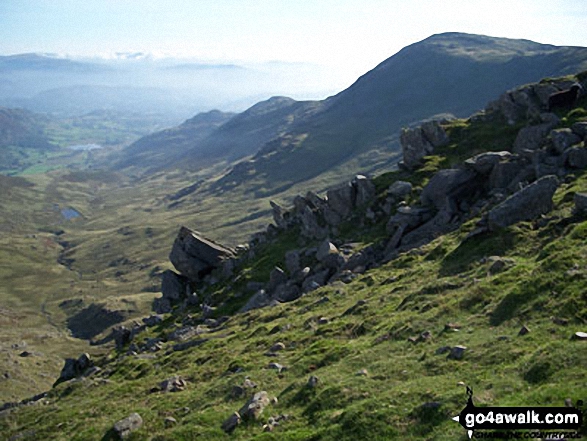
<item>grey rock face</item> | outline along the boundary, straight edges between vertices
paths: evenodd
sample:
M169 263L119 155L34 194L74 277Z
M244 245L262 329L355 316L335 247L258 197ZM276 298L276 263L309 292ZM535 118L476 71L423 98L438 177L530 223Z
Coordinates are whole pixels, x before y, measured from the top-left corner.
M490 229L494 229L511 225L521 221L531 220L552 210L552 198L558 185L558 179L554 176L550 175L541 178L511 196L503 202L491 210L488 215L488 224Z
M413 188L411 183L403 181L395 181L389 188L387 192L389 195L399 199L403 199L411 193Z
M513 148L514 153L521 153L527 150L536 150L543 146L545 142L545 138L556 125L557 123L549 122L541 124L525 127L518 132Z
M270 401L268 394L265 390L257 393L239 410L238 414L245 420L258 420L265 408L265 407L269 405Z
M567 128L566 129L562 129L558 129L550 131L550 135L554 149L560 154L561 154L570 147L582 141L572 130Z
M277 287L279 285L288 281L287 276L282 269L278 267L274 267L270 274L270 277L267 289L268 292L273 292Z
M587 168L587 148L583 147L571 147L565 152L566 154L565 162L569 167L578 169L582 169Z
M465 161L465 166L469 168L482 175L486 175L490 174L496 164L503 161L508 159L512 154L506 151L500 152L492 152L482 153L470 158Z
M320 226L319 222L317 217L311 209L311 208L305 205L300 213L300 218L302 225L302 235L311 238L320 239L326 237L328 234L328 229L324 227Z
M576 122L571 126L571 130L579 137L584 139L587 135L587 122Z
M468 192L471 188L472 181L478 176L474 171L466 169L445 169L438 172L431 178L429 182L422 191L420 200L424 205L433 206L439 209L445 209L452 198L458 198L461 192Z
M56 383L56 384L73 379L84 374L89 368L93 366L93 363L89 354L85 353L79 356L78 359L67 358L65 361L64 366Z
M514 182L526 166L522 160L516 156L509 159L509 161L501 162L495 164L489 177L489 187L493 189L506 189Z
M241 309L240 312L246 312L255 309L261 308L267 306L270 302L270 298L264 290L260 290L255 294L253 295Z
M358 207L364 206L375 198L376 194L375 186L372 181L368 178L362 175L358 175L353 179L352 184L355 189L356 195L355 205Z
M300 261L300 254L298 250L291 250L285 253L285 264L286 268L290 275L295 273L300 270L301 266Z
M575 209L577 213L583 214L587 213L587 193L577 193L574 195Z
M134 413L129 416L119 421L114 425L113 429L116 434L122 439L126 438L134 431L140 428L143 424L143 419L138 413Z
M350 183L346 183L327 191L327 202L329 207L344 218L350 215L355 204L356 194L355 187Z
M440 147L445 145L449 143L449 138L445 130L443 129L438 121L427 121L421 125L422 132L426 140L435 148Z
M323 262L323 260L327 258L329 255L334 254L338 254L339 252L336 246L329 241L327 240L326 240L321 243L316 253L316 258L319 262Z
M170 270L165 270L162 275L162 282L161 289L163 296L171 301L178 300L186 296L188 282L187 278L177 274Z
M275 224L278 228L282 228L282 229L287 227L287 223L284 218L284 210L281 206L276 203L270 200L270 204L272 208L272 213Z
M434 148L430 142L426 140L420 127L415 129L403 129L400 137L400 141L402 149L404 166L411 170L419 165L424 157L431 154L433 152Z
M169 259L178 271L189 279L195 281L201 280L206 275L216 268L220 266L223 261L234 257L234 253L229 249L201 236L196 232L182 226L175 241Z

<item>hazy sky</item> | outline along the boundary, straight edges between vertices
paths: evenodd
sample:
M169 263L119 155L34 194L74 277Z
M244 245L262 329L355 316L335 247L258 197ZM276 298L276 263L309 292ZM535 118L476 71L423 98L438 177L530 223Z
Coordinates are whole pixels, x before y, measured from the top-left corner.
M158 55L191 56L209 61L256 62L275 60L317 63L346 70L352 76L364 73L405 46L436 33L456 31L503 37L522 38L559 45L587 45L587 0L401 0L94 0L0 0L0 55L28 52L44 52L75 55L106 55L117 52L142 51Z

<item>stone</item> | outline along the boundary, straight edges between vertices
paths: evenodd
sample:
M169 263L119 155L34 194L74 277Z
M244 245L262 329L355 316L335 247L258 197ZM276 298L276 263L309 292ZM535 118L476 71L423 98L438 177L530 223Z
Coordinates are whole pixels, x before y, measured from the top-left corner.
M350 183L345 183L327 191L327 202L329 207L337 213L344 219L350 215L355 205L356 193L355 187Z
M432 120L425 122L421 125L421 128L424 138L435 148L447 145L449 141L449 137L443 127L441 126L439 121Z
M142 320L144 324L148 327L156 326L156 325L160 324L163 320L163 316L159 314L155 315L152 315L148 317L144 317Z
M317 216L314 213L306 204L303 209L299 214L299 218L302 224L302 230L301 232L303 236L314 239L322 239L328 235L328 229L324 227L320 226Z
M170 300L167 298L159 297L161 298L155 298L153 302L153 308L152 306L153 311L157 313L158 314L163 314L170 313L172 310L172 306Z
M281 372L284 368L285 367L276 362L272 362L268 364L267 368L269 369L276 370L279 372Z
M514 182L526 165L517 156L513 156L507 161L500 161L494 165L489 176L489 188L494 189L505 189L509 187L512 182Z
M260 290L253 295L241 309L240 312L246 312L254 309L258 309L266 306L270 303L270 299L265 290Z
M504 271L509 267L513 265L513 261L510 259L504 259L498 256L491 256L487 259L489 263L488 274L493 275L500 273Z
M254 421L259 419L260 415L264 412L265 407L269 405L270 401L269 397L266 391L262 391L257 393L240 409L238 413L242 419L246 420L250 420Z
M587 193L575 193L574 198L575 207L575 211L580 214L584 214L587 213Z
M467 349L465 346L459 346L461 345L453 347L452 347L449 354L447 358L457 360L461 360L464 356L464 354Z
M511 152L504 151L499 152L490 152L482 153L470 158L465 161L465 166L482 175L486 175L490 174L496 164L506 160L512 156Z
M181 227L177 237L174 242L169 258L174 267L183 275L189 279L195 281L201 280L212 271L220 266L224 260L234 258L235 256L233 251L201 236L198 232L193 231L185 227Z
M178 376L174 376L161 382L159 386L162 392L179 392L185 390L187 385L186 381L182 378Z
M471 192L475 186L473 181L479 182L477 173L468 169L445 169L437 172L430 180L427 185L423 188L420 199L423 205L428 206L433 206L439 210L447 208L451 200L460 200L462 195Z
M355 203L356 207L363 207L374 199L376 195L376 189L374 184L372 180L362 175L357 175L352 181L352 186L354 187L356 196Z
M339 251L336 246L329 241L327 239L321 243L316 253L316 259L323 264L328 260L332 258L332 256L340 256Z
M307 387L311 388L315 388L318 384L319 380L316 376L310 376L307 383Z
M285 257L285 266L289 274L292 275L300 270L301 266L300 259L300 252L297 250L291 250L286 252Z
M525 325L524 324L520 330L519 329L518 335L521 336L528 335L526 334L530 333L530 329Z
M565 162L570 168L581 169L587 168L587 147L570 147L565 153L566 155Z
M188 279L170 270L165 270L162 275L161 293L163 294L163 298L167 298L171 301L178 300L186 296L186 293L188 289Z
M403 129L400 136L400 140L403 156L403 164L407 169L412 170L421 164L422 159L433 152L434 148L432 144L425 138L422 129L419 127L414 129Z
M515 153L521 153L526 150L530 150L532 151L537 150L545 144L547 136L554 127L557 125L553 123L543 123L543 124L528 126L521 129L518 133L514 142L513 151Z
M562 154L566 150L572 146L581 142L581 138L574 133L571 129L567 128L557 129L551 131L550 135L552 142L554 148L558 154Z
M129 416L115 423L113 429L116 434L122 439L127 438L133 432L139 429L143 424L143 419L138 413L134 413Z
M356 373L357 376L368 376L368 370L364 368L362 369L357 372Z
M302 288L303 292L308 292L318 288L325 285L330 275L330 270L326 269L316 273L306 278L302 284Z
M411 183L404 181L395 181L387 190L388 195L392 196L398 199L402 199L411 194L413 187Z
M580 332L575 332L575 333L572 338L575 340L583 340L583 341L587 340L587 332Z
M285 350L285 344L281 342L278 342L271 346L270 351L273 352L281 351Z
M543 214L545 214L552 210L553 206L552 198L557 188L559 182L556 176L550 175L541 178L520 190L492 209L488 214L487 220L489 228L492 230L509 226L521 221L527 221L532 220Z
M224 432L229 434L232 433L241 422L241 417L239 413L238 412L234 412L231 416L224 421L221 427Z
M583 121L582 122L578 122L574 123L571 127L572 132L578 136L583 139L587 136L587 122Z
M93 366L93 363L89 354L83 352L77 359L67 358L65 362L59 377L55 384L58 384L62 382L67 381L80 376L84 374L87 370Z
M269 282L267 286L267 291L272 292L276 289L278 285L286 283L288 279L284 271L280 268L276 266L270 273Z
M285 210L279 205L273 201L270 201L270 203L272 210L273 219L275 223L275 224L278 228L283 229L287 228L287 223L284 218L284 216Z
M164 425L166 428L170 428L174 426L178 423L176 419L170 416L167 416L164 421Z
M299 298L302 294L299 286L298 286L293 283L289 282L280 285L275 289L272 298L280 302L290 302L295 300Z

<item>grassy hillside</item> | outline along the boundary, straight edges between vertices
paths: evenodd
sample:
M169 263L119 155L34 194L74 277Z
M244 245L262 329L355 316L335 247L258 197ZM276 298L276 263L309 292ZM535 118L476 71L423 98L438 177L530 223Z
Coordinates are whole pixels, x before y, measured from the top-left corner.
M293 302L239 314L231 313L247 300L241 286L248 280L267 281L272 266L283 263L284 251L301 247L299 236L290 230L257 249L236 276L199 293L221 303L214 316L230 315L220 323L204 319L199 308L179 310L137 336L134 342L141 346L150 339L160 339L160 350L140 353L113 350L94 357L101 370L91 376L62 383L32 405L3 411L0 420L1 433L21 439L114 439L113 423L137 411L145 422L129 439L175 440L222 439L354 440L359 439L468 440L463 428L450 419L466 405L465 384L473 388L476 406L563 406L565 399L586 399L587 342L570 338L587 327L587 301L584 290L587 273L587 218L574 212L574 194L587 191L587 171L577 170L566 175L554 196L554 210L539 219L469 237L480 217L469 220L457 230L364 273L348 283L337 282L314 291ZM446 125L452 143L426 158L425 165L413 174L399 170L374 179L379 197L385 199L387 187L397 180L411 180L417 193L437 170L451 166L480 151L511 149L518 128L502 126L498 121L458 120ZM84 225L85 240L70 257L79 257L78 269L91 270L85 263L93 255L98 273L102 257L94 252L105 238L123 255L145 241L140 229L162 220L162 215L143 207L152 217L138 217L139 207L130 203L125 183L120 181L112 199L102 201L101 209L117 207L122 230L110 230L91 205L79 207L94 219ZM357 249L387 239L383 220L373 225L361 224L361 211L341 227L341 240ZM240 424L230 436L221 431L222 423L257 391L266 391L273 400L258 421ZM190 325L198 328L192 347L180 348L173 332ZM562 127L585 119L587 101L582 100L579 108L560 114ZM178 375L187 382L178 392L162 392L160 382ZM158 194L166 179L143 181L143 191ZM462 359L448 358L446 348L466 346ZM270 432L263 428L271 416L280 422ZM164 239L163 231L155 230L154 248ZM127 276L132 281L140 277L132 263ZM233 216L237 206L229 203L221 209ZM311 375L318 378L314 387L307 384ZM505 263L498 271L493 265L496 259ZM149 254L139 254L137 264ZM531 332L519 333L523 325ZM180 204L176 210L190 210Z

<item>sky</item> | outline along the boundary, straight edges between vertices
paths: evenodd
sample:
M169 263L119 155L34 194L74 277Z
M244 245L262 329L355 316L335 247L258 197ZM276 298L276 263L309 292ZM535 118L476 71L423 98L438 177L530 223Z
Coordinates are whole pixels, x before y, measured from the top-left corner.
M35 52L77 56L109 56L118 52L146 52L159 57L168 56L192 57L209 62L260 63L274 60L278 61L312 63L343 70L351 79L363 74L405 46L441 32L466 32L500 37L521 38L558 45L587 45L587 2L583 0L401 0L73 0L0 0L0 55Z

